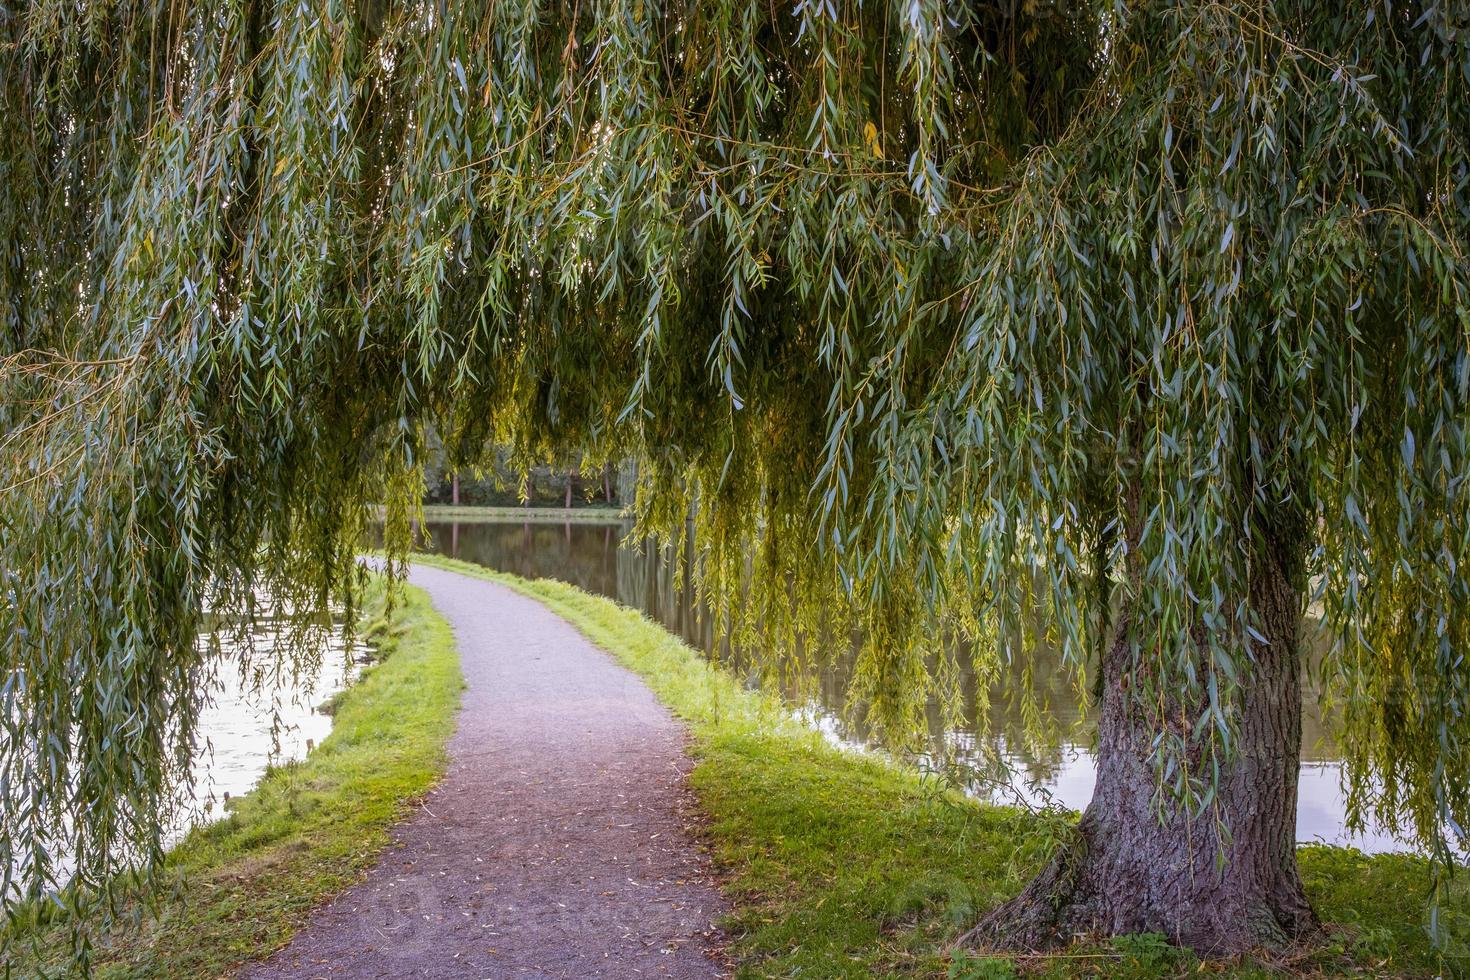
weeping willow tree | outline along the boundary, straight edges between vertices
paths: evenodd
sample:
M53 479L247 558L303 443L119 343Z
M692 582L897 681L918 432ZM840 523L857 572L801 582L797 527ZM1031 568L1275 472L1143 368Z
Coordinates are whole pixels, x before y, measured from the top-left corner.
M522 459L637 457L641 526L674 536L695 509L694 581L744 647L813 657L832 628L864 636L852 696L894 741L912 731L923 700L954 683L925 669L925 654L948 636L968 639L982 678L1039 638L1059 645L1069 671L1093 676L1099 700L1098 789L1075 834L1024 894L979 925L988 941L1045 944L1080 930L1157 931L1207 950L1286 942L1315 928L1293 854L1305 611L1323 617L1333 639L1320 682L1340 708L1351 819L1378 819L1445 857L1470 810L1470 263L1470 13L1465 2L1096 2L608 0L498 2L42 0L0 6L0 643L0 856L6 894L71 903L79 958L120 906L124 862L152 869L214 661L195 642L206 609L248 609L257 595L301 609L352 601L357 547L376 501L387 501L390 550L401 556L429 425L465 466L498 441ZM305 635L252 669L310 669Z

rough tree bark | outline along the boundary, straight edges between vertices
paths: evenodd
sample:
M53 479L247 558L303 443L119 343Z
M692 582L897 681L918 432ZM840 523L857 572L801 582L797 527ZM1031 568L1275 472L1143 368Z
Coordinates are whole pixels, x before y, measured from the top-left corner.
M968 943L1000 948L1043 948L1067 942L1079 934L1159 933L1206 954L1226 954L1264 946L1278 946L1312 933L1318 926L1298 873L1295 840L1301 728L1300 657L1301 571L1292 547L1276 539L1257 546L1248 598L1266 642L1253 643L1254 662L1241 706L1236 756L1218 786L1218 813L1227 827L1222 835L1211 812L1191 819L1177 812L1162 820L1157 800L1157 771L1149 756L1155 730L1128 696L1133 663L1126 611L1104 656L1096 783L1093 798L1071 837L1019 897L994 911L965 938Z

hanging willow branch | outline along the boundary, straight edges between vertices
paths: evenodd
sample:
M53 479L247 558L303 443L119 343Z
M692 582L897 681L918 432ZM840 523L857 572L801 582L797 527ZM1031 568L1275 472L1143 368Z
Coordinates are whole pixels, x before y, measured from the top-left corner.
M63 894L83 922L105 923L122 854L156 868L162 804L185 769L207 667L195 644L204 605L241 607L258 592L306 609L351 597L356 549L373 503L385 499L401 527L428 423L467 461L499 441L526 461L572 450L643 460L637 508L644 529L672 534L697 500L698 583L740 642L778 656L831 629L863 631L855 694L880 730L903 739L935 684L923 656L951 629L969 635L984 667L1047 635L1077 671L1108 634L1114 592L1135 612L1138 705L1196 706L1180 725L1162 717L1157 761L1181 800L1207 803L1212 777L1169 761L1229 752L1237 694L1250 683L1249 544L1290 512L1303 576L1336 636L1323 679L1342 706L1350 807L1435 843L1470 811L1470 490L1470 175L1470 15L1464 2L1059 3L580 0L576 3L44 0L0 7L0 577L0 861L7 895ZM67 860L46 852L64 826Z

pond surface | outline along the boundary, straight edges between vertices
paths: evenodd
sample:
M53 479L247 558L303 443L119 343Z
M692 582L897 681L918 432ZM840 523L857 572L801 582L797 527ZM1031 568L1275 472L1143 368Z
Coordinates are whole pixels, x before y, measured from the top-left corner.
M321 743L331 732L332 717L321 708L348 685L360 669L354 650L347 645L339 624L327 622L317 626L322 651L319 668L294 676L239 669L231 641L224 634L200 636L200 644L219 643L222 658L197 726L192 772L195 785L192 798L184 800L172 837L181 838L190 826L223 816L225 800L249 792L269 767L304 758L311 746ZM284 629L293 626L287 621L261 617L251 629L252 661L264 669L274 666L270 652Z
M1036 650L1030 664L1011 665L993 691L982 725L973 674L965 657L957 657L965 698L960 724L945 727L938 705L929 706L930 740L940 740L959 764L973 791L1001 802L1056 803L1080 811L1089 801L1095 777L1091 722L1081 710L1083 700L1053 651ZM640 610L706 654L720 647L708 620L695 605L680 572L654 550L623 544L629 524L510 522L504 520L427 522L425 549L528 578L554 578ZM1346 831L1340 757L1309 690L1306 695L1298 816L1298 839L1358 847L1367 852L1412 849L1376 828L1357 836ZM850 659L825 667L796 701L791 690L780 690L793 708L837 742L864 743L864 732L846 716L845 699ZM1028 667L1041 708L1042 725L1026 724L1014 689ZM1010 773L998 772L983 760L1002 758Z
M327 620L308 627L321 642L319 664L296 675L280 672L272 653L284 629L303 629L300 621L262 616L252 626L246 639L225 632L202 632L197 641L211 656L206 701L197 720L190 774L193 786L178 786L164 834L164 845L173 846L194 827L225 816L229 800L249 792L271 766L300 759L330 734L333 718L320 708L349 684L361 668L354 649L346 644L340 624ZM53 853L52 880L63 883L72 876L74 865L64 826L47 846ZM0 897L0 907L13 902L20 892L15 886ZM249 669L242 669L241 642L250 644ZM27 861L20 857L11 870L17 875L23 874Z

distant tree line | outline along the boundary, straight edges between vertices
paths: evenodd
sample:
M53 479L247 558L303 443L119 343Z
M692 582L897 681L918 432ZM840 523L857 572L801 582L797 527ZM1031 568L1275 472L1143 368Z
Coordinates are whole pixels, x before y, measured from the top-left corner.
M429 457L424 466L425 490L424 503L470 506L583 507L620 507L625 503L620 487L632 485L630 467L610 464L595 466L583 464L580 454L559 462L534 465L526 469L512 460L509 449L496 449L486 455L487 462L477 467L455 470L441 441L431 436Z

